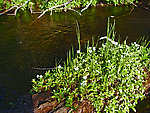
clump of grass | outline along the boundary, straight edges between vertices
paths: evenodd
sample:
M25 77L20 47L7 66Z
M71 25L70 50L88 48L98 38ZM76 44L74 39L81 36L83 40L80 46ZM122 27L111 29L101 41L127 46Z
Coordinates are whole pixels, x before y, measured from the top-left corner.
M59 65L52 72L48 71L45 74L45 75L32 80L33 84L33 91L40 92L44 88L45 91L50 90L53 95L51 97L56 99L60 102L62 99L66 102L66 106L72 107L75 111L75 109L72 103L76 100L81 101L87 99L92 102L93 106L98 113L103 111L107 113L110 112L123 112L121 113L129 112L130 107L136 112L135 107L139 99L145 98L143 85L144 79L146 75L141 67L147 67L149 70L150 64L150 49L147 47L148 43L144 43L144 45L140 45L135 42L127 45L125 40L122 44L114 41L115 37L115 33L114 31L115 25L110 24L108 18L108 25L107 38L105 37L99 38L102 39L106 38L106 41L101 46L95 45L93 40L92 46L88 43L86 47L86 51L84 53L81 48L79 44L79 49L74 56L74 49L68 52L68 56L66 61L63 66ZM79 29L77 30L78 37L80 35ZM80 40L78 40L78 41L80 45Z

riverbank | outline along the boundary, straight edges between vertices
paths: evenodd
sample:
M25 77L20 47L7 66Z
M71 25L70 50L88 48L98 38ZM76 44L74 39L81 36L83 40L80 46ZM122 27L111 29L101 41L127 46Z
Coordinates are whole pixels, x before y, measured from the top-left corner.
M28 95L30 94L25 95L18 99L16 103L10 108L1 109L0 113L49 113L47 112L52 113L68 113L70 111L71 113L71 109L67 107L64 107L64 102L61 102L59 105L58 102L54 101L50 101L48 104L48 100L45 100L49 98L50 100L49 96L46 95L49 93L42 93L44 94L39 94L35 96L36 95ZM147 98L141 101L138 102L140 103L136 106L137 112L138 113L149 113L150 111L150 95L147 95ZM81 113L82 110L83 112L84 113L92 113L87 111L92 111L92 107L90 103L86 100L83 102L75 102L76 106L79 105L81 106L78 108L78 112L76 113ZM37 105L40 107L37 107L36 103L33 102L37 102L44 103ZM131 109L130 113L134 113ZM53 107L57 108L54 111ZM40 101L41 100L42 100L44 101ZM46 101L47 101L46 103L45 101ZM46 106L48 107L45 107Z

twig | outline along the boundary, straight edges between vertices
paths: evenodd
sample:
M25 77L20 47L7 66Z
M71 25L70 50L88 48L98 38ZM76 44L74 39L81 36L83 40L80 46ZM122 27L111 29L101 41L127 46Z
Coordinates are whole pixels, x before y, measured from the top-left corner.
M136 4L132 3L131 0L126 0L131 2L131 5L132 4L136 7L138 6Z
M12 10L14 8L19 6L14 5L16 6L13 6L10 8L6 10L1 13L0 14L1 15L2 15Z
M89 4L84 8L81 10L81 13L84 11L91 5L92 1L93 0L91 0Z
M117 44L119 43L112 40L106 36L102 37L98 40L108 39L107 40L109 41L113 44L115 45L119 45Z
M17 8L14 13L15 17L16 15L18 10L22 7L26 5L30 0L27 0L24 4L18 7Z
M35 70L42 70L40 71L48 70L52 70L57 68L32 68Z
M13 6L10 8L1 13L0 14L1 15L2 15L12 10L12 9L16 8L18 9L15 9L14 13L12 14L6 14L9 15L15 15L16 16L18 10L22 7L26 5L30 0L27 0L23 5L17 6L18 5Z
M81 16L82 14L76 10L74 9L69 8L68 10L71 10L77 13Z
M45 10L38 18L38 19L42 17L46 12L52 10L52 9L64 6L70 3L71 2L73 1L71 0L67 1L66 3L55 6L54 6L50 8Z

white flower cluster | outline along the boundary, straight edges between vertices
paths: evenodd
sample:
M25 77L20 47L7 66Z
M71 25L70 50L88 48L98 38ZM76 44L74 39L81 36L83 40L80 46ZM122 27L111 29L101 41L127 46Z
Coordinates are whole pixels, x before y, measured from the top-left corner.
M58 69L62 68L61 64L60 66L59 64Z
M101 46L105 48L107 46L105 44L101 44L103 45Z
M77 50L78 55L80 53L82 52L79 50Z
M76 67L74 68L76 72L79 68L77 67Z
M89 53L93 53L91 52L96 51L96 47L89 47L88 50Z
M83 76L83 80L84 78L86 81L87 77L88 76Z
M136 47L140 47L140 45L135 42L133 43L135 46Z
M83 86L87 84L86 80L85 82L84 80L81 84L80 82L80 85L84 85Z
M35 76L38 78L42 78L44 76L40 75Z

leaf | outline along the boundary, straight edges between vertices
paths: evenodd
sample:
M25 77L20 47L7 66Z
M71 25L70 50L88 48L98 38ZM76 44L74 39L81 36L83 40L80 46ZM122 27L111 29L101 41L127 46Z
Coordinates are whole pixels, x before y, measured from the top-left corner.
M56 98L56 96L51 96L51 98Z
M131 107L134 112L136 112L136 109L133 107Z

